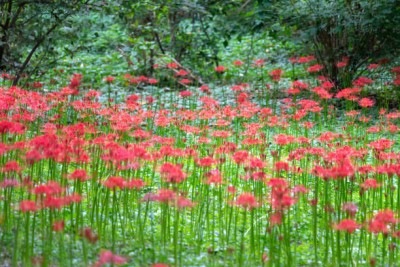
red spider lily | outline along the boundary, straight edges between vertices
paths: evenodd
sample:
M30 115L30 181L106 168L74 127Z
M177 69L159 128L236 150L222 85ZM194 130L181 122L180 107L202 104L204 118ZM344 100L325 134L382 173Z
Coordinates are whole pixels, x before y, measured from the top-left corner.
M200 90L201 91L205 93L210 93L210 87L207 85L203 85L199 88Z
M289 164L287 162L279 161L275 163L275 169L278 173L279 172L283 170L285 171L289 171Z
M77 193L72 193L74 194L70 195L64 197L65 205L68 205L72 203L78 203L82 201L82 196Z
M1 171L4 172L19 172L21 171L21 167L20 167L18 162L14 161L10 161L8 162L2 167Z
M347 202L342 205L342 210L348 213L350 217L354 217L358 210L358 209L357 205L351 202Z
M254 60L254 65L257 67L262 67L264 65L265 61L265 59L258 59Z
M154 195L151 200L164 203L168 203L171 202L176 199L176 194L173 190L163 188L158 191L158 194Z
M214 70L219 73L225 72L227 69L225 66L216 66Z
M147 82L152 85L159 83L158 82L158 80L154 78L149 78Z
M291 64L295 64L298 63L298 58L296 57L292 57L288 59Z
M177 76L185 76L190 73L185 70L181 69L174 74Z
M0 134L9 133L23 134L25 131L25 126L20 123L16 122L6 121L0 121Z
M257 202L255 196L250 193L245 192L238 196L236 201L235 204L235 205L240 206L245 209L252 209L259 206L259 203Z
M127 182L125 186L130 189L134 189L138 190L147 185L146 184L146 183L140 179L133 179L128 182Z
M398 219L394 218L394 212L391 210L382 210L384 211L379 211L370 222L368 227L368 231L369 231L376 234L381 233L386 234L389 232L390 228L390 224L396 224L400 221Z
M232 157L235 162L235 163L240 164L244 163L248 158L249 157L249 153L245 150L240 150L242 151L236 151Z
M237 103L240 104L244 104L247 100L248 96L249 98L248 94L247 94L244 92L240 93L237 97Z
M387 234L389 230L388 227L388 225L381 221L377 220L371 220L368 227L368 231L376 234L380 233Z
M293 82L292 85L293 88L302 89L304 90L308 88L308 84L299 80L297 80Z
M59 183L55 181L48 181L48 183L43 185L40 185L34 188L33 191L34 194L40 194L53 195L60 194L66 190L62 187L61 187Z
M351 234L352 233L357 229L360 228L359 224L357 224L357 222L352 219L343 219L343 220L338 223L339 224L334 225L334 229L341 231L345 231Z
M166 65L167 68L172 69L177 69L179 66L177 63L173 62L169 63Z
M98 235L95 235L90 227L86 227L80 231L80 236L85 238L86 239L91 243L93 244L97 242L99 238Z
M303 193L304 194L308 193L309 189L307 188L303 185L297 185L293 187L292 192L295 194Z
M285 179L281 178L271 178L266 184L269 186L274 187L272 188L277 187L287 187L288 185Z
M192 81L188 79L181 79L179 82L185 85L187 85L191 83Z
M246 168L250 170L261 169L265 167L266 165L267 164L260 159L256 157L250 157L247 163L247 164ZM258 143L256 144L262 144L260 143L256 142ZM253 144L255 144L254 141Z
M85 181L89 179L87 175L86 170L81 169L77 169L75 170L69 175L69 179L74 180L79 180L83 182L84 181Z
M282 220L283 214L279 211L272 213L269 220L271 227L275 226L273 225L278 225L282 224Z
M332 89L335 85L335 84L329 81L325 81L322 83L322 87L327 90L328 90Z
M361 107L366 108L374 106L374 101L368 98L363 98L358 101L358 102Z
M233 63L233 65L238 67L243 65L244 63L240 60L235 60Z
M23 212L34 212L38 210L38 207L37 207L35 202L30 200L22 200L19 205L19 209Z
M375 189L381 186L375 179L366 179L360 186L365 190L371 189Z
M361 91L361 89L357 88L344 88L337 93L335 97L338 98L343 98L348 99Z
M170 163L165 163L161 166L160 171L160 172L165 181L171 183L179 183L185 180L187 176L183 171L182 172L181 166Z
M66 199L62 197L54 197L50 195L48 197L47 195L43 203L43 205L44 207L49 208L53 210L56 209L60 210L62 207L66 205Z
M120 265L127 263L128 261L127 259L123 257L112 253L111 251L107 250L102 250L100 254L99 259L93 266L94 267L99 267L103 266L107 264L111 264Z
M110 76L108 76L104 78L104 80L106 83L110 83L114 82L115 78L116 77Z
M318 64L311 66L307 68L307 71L310 73L318 72L322 70L324 67L322 65Z
M279 69L274 69L276 70L272 70L269 74L271 76L272 80L278 82L280 80L283 73L283 70Z
M304 64L302 63L307 63L311 61L315 60L315 57L311 55L310 56L306 56L298 58L297 63Z
M111 177L110 177L105 181L103 183L104 186L111 189L115 190L117 188L122 189L126 186L126 182L123 177L117 176L113 176Z
M192 95L192 92L187 90L183 91L182 91L178 94L182 97L188 97Z
M213 158L208 156L208 157L201 158L199 159L195 159L195 162L198 166L203 167L210 167L215 164L216 164L216 162Z
M16 187L20 186L20 183L15 179L4 179L4 181L0 182L0 188Z
M359 78L354 81L353 80L353 85L359 87L363 87L365 86L373 83L373 80L369 78L365 77L359 77Z
M53 223L52 227L53 231L57 232L61 232L63 231L65 226L65 223L62 219L61 221L57 221Z
M73 76L70 81L69 87L72 89L75 89L80 86L81 80L83 76L81 75L83 74L73 74Z
M377 69L380 65L375 63L371 63L367 68L368 70L372 70Z
M232 193L232 195L236 193L236 191L237 191L235 186L231 185L230 184L227 188L227 190L231 195Z
M390 149L394 143L394 141L387 139L378 139L380 140L376 140L369 143L368 146L374 149L375 150L380 151L388 149Z
M321 99L331 99L333 95L328 92L325 88L321 87L316 87L311 90L318 95Z
M282 134L279 134L274 136L274 142L278 145L280 146L285 145L296 142L296 138L294 136Z
M274 187L272 188L271 197L271 205L273 209L278 210L284 210L289 208L297 202L297 200L290 196L290 191L288 188L280 187Z
M176 204L177 208L182 209L186 208L190 208L194 206L194 203L190 200L182 196L179 196L176 200Z

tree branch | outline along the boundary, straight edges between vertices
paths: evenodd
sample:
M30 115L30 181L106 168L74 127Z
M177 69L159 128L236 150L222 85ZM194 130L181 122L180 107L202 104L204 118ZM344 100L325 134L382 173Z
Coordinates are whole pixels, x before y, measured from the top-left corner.
M36 51L46 38L49 35L54 31L61 22L59 21L56 23L43 35L41 37L36 43L29 53L21 67L20 67L16 76L14 80L13 79L13 84L14 86L17 85L20 78L23 72L29 63L32 57Z

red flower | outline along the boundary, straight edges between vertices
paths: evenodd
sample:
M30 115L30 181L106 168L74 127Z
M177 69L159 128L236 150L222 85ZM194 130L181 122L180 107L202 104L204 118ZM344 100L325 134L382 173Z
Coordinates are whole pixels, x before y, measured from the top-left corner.
M368 70L372 70L377 68L381 65L377 64L371 63L373 64L370 64L367 68Z
M73 170L75 171L69 175L69 178L73 180L78 180L82 181L82 182L87 180L89 179L85 170L81 169L75 169L77 170Z
M200 90L201 91L205 93L210 93L210 89L208 85L203 85L199 88Z
M173 62L169 63L165 66L170 69L175 69L179 67L179 65L177 63Z
M36 194L45 194L49 195L60 194L64 191L64 188L61 187L58 182L54 181L48 181L48 183L43 185L40 185L34 188L33 193Z
M105 77L104 80L104 81L108 83L112 83L115 79L115 77L111 76L107 76L109 77Z
M360 227L354 220L350 219L343 219L340 223L335 225L334 228L337 230L342 231L346 231L351 234L352 233L357 229Z
M99 260L92 266L96 267L100 267L105 265L106 264L112 264L119 265L127 263L127 259L121 256L113 254L111 251L107 250L103 250L100 254Z
M20 172L21 170L20 166L19 166L18 162L14 161L10 161L6 163L2 169L2 172Z
M187 175L182 171L181 166L170 163L167 162L162 165L160 169L160 172L166 182L175 183L179 183L185 180Z
M181 69L174 74L177 76L185 76L190 73L185 70Z
M154 195L152 198L152 200L159 202L167 203L172 201L176 199L176 195L175 192L169 189L168 189L163 188L159 190L157 195Z
M93 244L97 242L99 238L98 239L98 235L95 235L92 231L90 227L87 227L83 229L80 232L80 236L84 237L85 238L91 243Z
M182 196L179 196L176 201L176 204L179 209L188 208L190 208L194 206L194 203L190 200Z
M233 63L234 66L242 66L244 63L243 62L239 60L235 60Z
M307 63L311 61L315 60L315 57L311 55L309 56L300 57L297 61L297 63Z
M352 217L354 217L356 213L358 210L358 209L357 205L351 202L347 202L342 205L342 210L346 212Z
M287 183L285 179L281 178L271 178L267 183L268 186L275 187L287 187Z
M154 78L149 78L147 82L150 84L154 84L153 85L158 83L158 80Z
M62 220L60 221L58 221L54 222L52 227L53 229L53 231L57 232L61 232L63 231L65 226L65 222Z
M366 179L360 186L364 189L366 190L372 188L372 189L376 189L376 188L380 187L380 183L379 185L375 179Z
M354 86L363 87L365 86L373 83L373 80L369 78L365 77L360 77L354 81L353 80L353 84Z
M238 206L240 206L246 209L253 209L253 208L258 206L258 204L254 196L250 193L245 192L238 196L238 197L235 204Z
M276 212L272 214L271 214L270 218L270 222L271 226L278 225L280 225L282 222L282 213L280 212Z
M188 97L192 95L192 92L187 90L183 91L182 91L178 94L182 97Z
M310 73L318 72L324 68L322 65L318 64L311 66L307 68L307 71Z
M19 206L21 211L24 212L33 212L37 210L39 208L37 207L35 202L30 200L23 200L21 201Z
M140 179L132 179L132 180L126 183L126 187L130 189L134 189L138 190L145 186L146 184L145 182Z
M279 161L275 163L275 170L278 172L283 171L281 170L288 171L289 169L289 164L287 162Z
M126 183L124 179L121 177L117 176L113 176L109 178L102 184L108 188L112 189L116 189L118 186L121 189L125 187Z
M215 71L219 73L221 73L225 71L226 71L226 67L222 66L217 66L216 68L215 66Z
M181 79L179 82L186 85L190 84L192 81L188 79Z
M269 74L271 77L273 81L279 81L281 77L282 73L283 75L283 70L279 69L274 69L276 70L272 70Z
M374 106L374 101L368 98L362 98L362 99L358 101L359 105L364 108L366 108Z

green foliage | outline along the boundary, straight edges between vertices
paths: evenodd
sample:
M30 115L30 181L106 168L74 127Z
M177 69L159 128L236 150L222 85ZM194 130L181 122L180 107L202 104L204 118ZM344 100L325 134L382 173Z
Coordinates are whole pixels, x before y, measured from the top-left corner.
M56 60L55 45L57 39L61 36L58 31L62 25L68 25L70 18L84 7L90 4L91 0L81 0L63 1L59 0L49 1L43 0L33 1L9 0L0 2L0 11L2 15L0 25L0 70L15 73L14 83L18 82L23 73L31 74L42 68L50 67Z
M399 55L400 41L400 6L397 0L370 1L366 0L358 1L345 0L333 1L326 0L322 1L318 0L295 1L283 0L276 5L282 19L282 24L292 28L294 38L303 43L318 58L319 62L325 65L325 74L340 85L345 86L359 73L360 68L366 67L367 63L375 62L384 57L393 57ZM335 63L342 61L344 56L348 58L348 64L345 77L341 75Z

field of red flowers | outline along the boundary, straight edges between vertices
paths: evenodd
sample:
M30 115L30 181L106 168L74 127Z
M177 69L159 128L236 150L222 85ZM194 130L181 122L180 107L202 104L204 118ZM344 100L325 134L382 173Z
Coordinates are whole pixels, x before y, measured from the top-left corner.
M176 85L187 90L164 92L155 78L140 76L108 77L104 79L108 93L83 88L81 75L75 74L58 90L43 90L42 84L36 82L30 90L6 85L9 75L3 74L3 86L0 90L0 155L0 206L1 260L7 266L102 266L107 265L148 266L399 266L400 216L400 187L399 110L382 107L367 93L378 84L368 77L358 77L350 88L337 88L325 78L315 75L323 66L311 65L304 67L311 73L307 79L289 81L286 86L281 79L285 73L279 69L268 72L264 77L272 86L239 83L228 87L190 86L193 81L188 72L172 63L165 66L159 66L176 78ZM400 67L391 69L392 81L384 85L398 91L400 82ZM152 89L131 91L124 99L118 92L127 89L126 83L129 87L150 84ZM231 67L216 67L220 77L231 68L241 67L237 60ZM292 63L308 62L309 58L292 59Z

